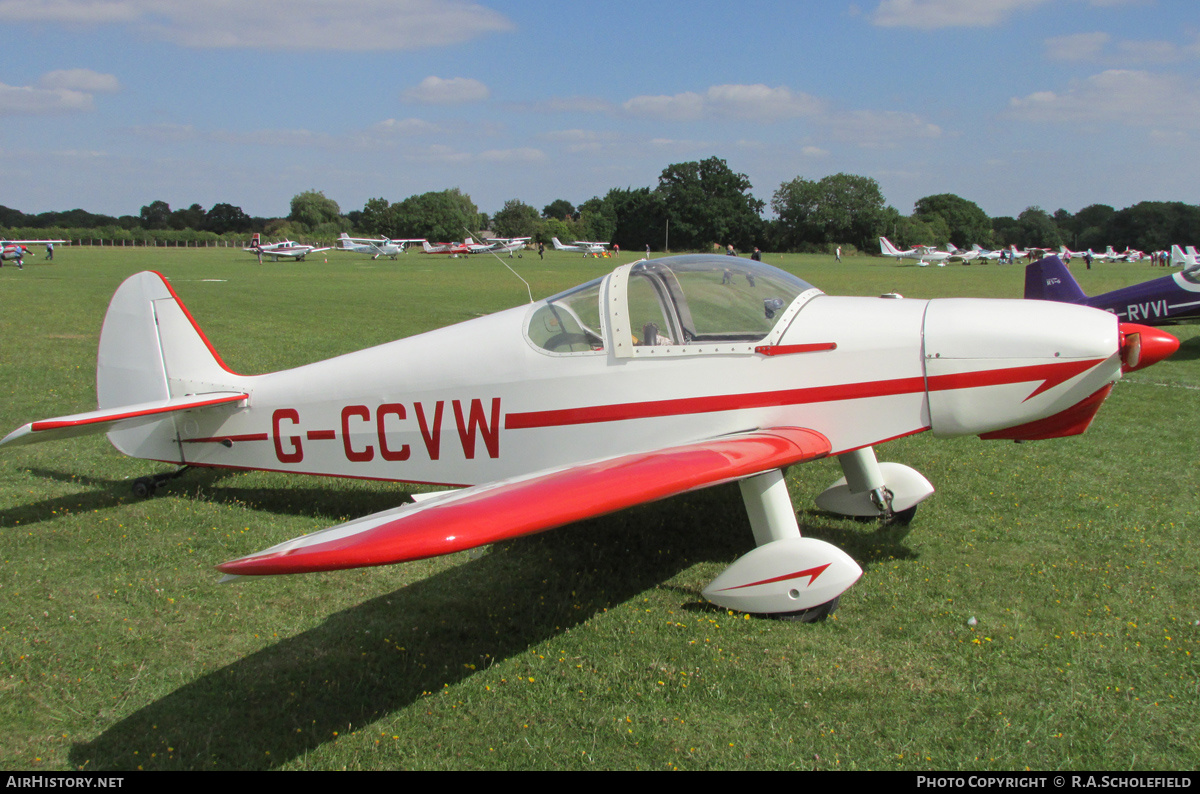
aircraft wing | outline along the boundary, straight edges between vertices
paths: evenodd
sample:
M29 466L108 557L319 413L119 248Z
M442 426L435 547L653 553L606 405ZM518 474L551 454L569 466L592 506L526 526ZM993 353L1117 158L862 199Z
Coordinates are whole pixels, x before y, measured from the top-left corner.
M827 456L832 449L829 440L814 430L785 427L750 431L671 448L631 454L541 472L437 495L288 541L255 554L218 565L220 571L234 576L300 573L390 564L442 555L542 531L699 488L736 480L761 472Z

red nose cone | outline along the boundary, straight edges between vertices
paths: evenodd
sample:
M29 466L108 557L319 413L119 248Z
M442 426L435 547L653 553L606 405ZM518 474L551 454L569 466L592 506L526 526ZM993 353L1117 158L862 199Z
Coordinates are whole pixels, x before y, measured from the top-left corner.
M1156 328L1130 323L1120 323L1122 372L1130 372L1142 369L1158 362L1170 356L1178 349L1180 344L1177 338Z

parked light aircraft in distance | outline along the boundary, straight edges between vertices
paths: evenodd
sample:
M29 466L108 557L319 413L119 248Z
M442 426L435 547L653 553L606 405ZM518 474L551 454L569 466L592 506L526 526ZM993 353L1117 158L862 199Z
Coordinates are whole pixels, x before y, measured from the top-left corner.
M386 256L395 261L400 254L405 253L408 244L426 241L423 239L414 239L392 240L386 237L374 239L368 238L353 238L344 232L339 236L337 250L348 251L372 255L372 259L377 259L381 256Z
M23 240L8 239L0 240L0 264L6 260L15 260L34 255L28 250L28 245L65 244L67 240L55 239Z
M824 616L863 572L854 560L833 544L801 534L782 469L798 463L836 456L845 475L817 497L818 507L838 514L906 521L934 488L921 474L902 464L877 462L874 445L929 430L937 437L978 435L986 439L1043 439L1082 433L1122 372L1150 365L1177 349L1173 336L1086 307L1020 300L829 297L798 277L759 262L718 255L685 255L633 262L571 290L506 311L291 370L247 377L227 368L164 277L151 271L133 275L117 289L104 321L98 351L98 410L25 424L0 441L0 448L101 432L124 454L173 464L267 470L463 486L298 538L216 566L232 576L284 574L390 564L465 550L717 484L738 481L757 547L736 560L703 591L708 600L728 609L814 619ZM136 487L151 491L158 479L142 478Z
M1057 256L1051 256L1026 266L1025 299L1065 302L1102 309L1115 315L1123 321L1153 326L1200 316L1200 267L1190 266L1179 272L1092 297L1087 296L1067 268Z
M894 258L899 261L906 258L911 259L918 259L916 248L904 250L900 250L885 237L879 237L881 253L884 256Z
M274 262L282 258L303 261L308 254L331 250L327 247L320 248L287 240L265 244L261 243L259 233L253 233L251 245L243 250L249 252L256 253L259 257L270 256Z
M590 241L575 241L570 244L565 244L559 241L557 237L552 237L552 243L555 250L581 253L585 256L590 255L599 255L605 253L609 243Z
M999 261L1001 257L1001 251L984 249L977 244L973 244L972 249L976 255L976 259L984 261Z
M947 244L948 251L949 255L946 261L955 263L968 264L979 257L979 251L975 249L959 249L952 242Z
M509 253L510 259L514 252L522 251L531 240L531 237L521 237L517 238L485 238L488 245L487 251L498 254L503 253Z
M903 251L899 250L885 237L879 237L881 254L898 260L909 259L916 260L919 267L927 267L931 262L943 267L946 261L953 255L947 251L939 251L931 246L919 246Z
M423 248L423 252L429 254L449 254L454 255L471 253L474 242L469 236L464 242L460 243L456 242L448 243L434 243L432 244L427 241L422 242Z
M1170 253L1170 266L1175 267L1180 266L1185 268L1200 264L1200 255L1194 246L1188 245L1184 250L1178 245L1172 245Z

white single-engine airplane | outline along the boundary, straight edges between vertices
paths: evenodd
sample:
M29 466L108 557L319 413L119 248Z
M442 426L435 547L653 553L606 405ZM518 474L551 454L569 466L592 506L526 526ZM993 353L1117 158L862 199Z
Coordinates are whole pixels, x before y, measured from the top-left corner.
M905 259L912 259L917 261L917 265L926 268L931 261L939 266L944 266L947 259L951 256L951 252L939 251L931 246L919 246L906 250L899 250L885 237L879 237L881 254L901 261Z
M524 250L527 244L531 241L532 237L519 237L517 238L486 238L486 242L489 244L486 252L497 253L495 254L508 253L511 259L512 254Z
M400 254L405 253L408 245L414 243L425 243L425 239L409 239L393 240L385 237L376 239L368 238L353 238L344 232L339 235L337 250L369 254L375 259L385 255L395 261Z
M565 244L559 241L557 237L552 237L552 243L555 250L582 253L584 256L591 255L600 255L605 253L607 249L608 243L592 241L576 241L571 244Z
M898 463L877 463L873 445L925 431L941 436L979 435L988 439L1043 439L1082 433L1122 372L1150 365L1177 349L1175 337L1087 307L1042 301L963 299L919 300L828 296L795 276L758 262L717 255L688 255L633 262L581 286L534 303L288 371L249 376L229 371L161 274L143 271L122 283L111 301L99 339L96 411L27 423L0 441L0 448L105 431L116 448L127 455L176 464L266 470L465 486L301 537L216 567L229 575L285 574L391 564L470 549L719 483L738 481L757 547L732 564L703 591L708 600L728 609L812 619L824 616L863 572L852 558L831 543L801 536L783 472L789 465L836 456L845 476L817 498L818 506L838 514L906 521L934 488L919 472ZM141 491L153 490L156 480L142 478Z
M303 261L306 256L312 253L331 250L327 247L320 248L287 240L266 244L261 243L259 233L253 233L251 245L243 250L249 252L256 253L259 257L270 256L274 262L282 258L291 259L297 261Z

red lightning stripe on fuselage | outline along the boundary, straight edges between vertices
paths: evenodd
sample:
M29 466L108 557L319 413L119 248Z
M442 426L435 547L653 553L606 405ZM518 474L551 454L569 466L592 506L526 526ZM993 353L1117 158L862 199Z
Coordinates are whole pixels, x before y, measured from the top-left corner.
M543 411L510 413L505 416L504 429L524 429L758 408L831 402L918 393L926 390L930 392L1040 381L1040 385L1025 399L1031 398L1103 362L1106 359L1091 359L932 376L907 378L745 394L721 395Z

